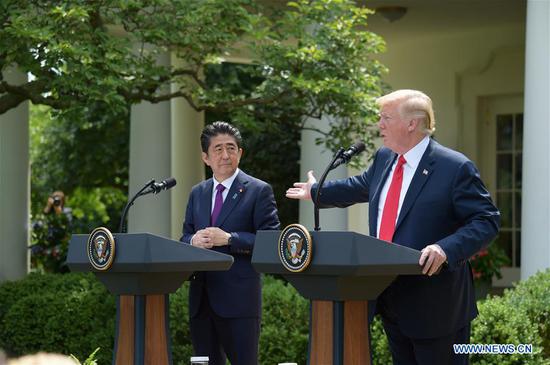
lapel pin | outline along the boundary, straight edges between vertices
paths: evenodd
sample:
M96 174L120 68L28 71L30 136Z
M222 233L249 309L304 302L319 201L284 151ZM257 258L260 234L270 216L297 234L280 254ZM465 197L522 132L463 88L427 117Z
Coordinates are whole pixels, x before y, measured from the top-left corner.
M233 200L236 199L237 195L237 193L234 193L234 195L232 197Z
M422 173L424 175L428 175L428 170L424 169Z

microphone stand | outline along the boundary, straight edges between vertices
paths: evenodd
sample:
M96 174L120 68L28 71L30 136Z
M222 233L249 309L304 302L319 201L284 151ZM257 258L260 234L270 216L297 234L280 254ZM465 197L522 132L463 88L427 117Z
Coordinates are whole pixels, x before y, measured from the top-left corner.
M127 228L125 222L126 216L130 207L132 206L137 198L141 196L146 195L154 191L152 187L156 180L152 179L150 181L146 183L144 187L139 190L128 202L125 207L122 214L119 227L119 233L125 233L127 232ZM147 188L150 188L150 190L146 191Z
M344 334L344 301L332 301L333 333L333 364L342 364L344 355L343 356L344 346L342 338ZM343 156L344 150L341 146L334 156L332 160L325 170L318 183L318 187L314 199L314 217L315 225L314 230L319 231L321 230L319 222L319 200L322 187L329 172L335 168L334 165L335 161ZM313 301L310 301L310 319L313 315Z
M321 231L319 220L319 202L320 194L322 187L329 172L334 168L333 166L335 162L338 158L341 158L344 150L341 146L334 156L332 160L325 170L318 183L318 186L313 203L314 203L314 231Z

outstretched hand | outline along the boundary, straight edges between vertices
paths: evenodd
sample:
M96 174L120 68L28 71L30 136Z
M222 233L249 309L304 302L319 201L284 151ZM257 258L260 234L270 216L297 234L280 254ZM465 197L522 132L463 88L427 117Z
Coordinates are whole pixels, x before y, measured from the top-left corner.
M290 188L286 191L286 197L292 199L311 200L311 188L313 184L317 182L317 181L313 174L313 170L309 170L307 174L307 182L300 182L294 183L294 187Z

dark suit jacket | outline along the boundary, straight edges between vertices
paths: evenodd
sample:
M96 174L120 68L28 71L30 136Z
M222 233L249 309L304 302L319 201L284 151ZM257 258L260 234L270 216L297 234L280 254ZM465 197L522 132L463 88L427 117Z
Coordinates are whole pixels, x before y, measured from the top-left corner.
M500 214L493 204L474 164L462 154L442 146L431 140L419 164L406 194L396 225L393 241L398 244L419 250L431 244L438 243L447 254L448 264L437 276L399 276L380 297L379 301L397 322L402 332L411 338L433 338L447 335L465 326L477 315L473 286L473 280L468 259L489 243L498 233ZM326 207L332 206L343 207L359 202L369 202L369 230L371 235L376 236L378 208L380 193L397 155L385 147L377 151L373 163L367 171L361 175L327 183L321 191L321 203ZM315 184L311 195L317 191Z
M241 171L240 170L229 191L217 221L210 225L213 182L212 178L202 182L193 187L188 202L181 241L189 243L193 234L199 230L211 226L216 226L227 232L232 234L232 244L228 246L214 247L213 250L234 256L234 262L229 271L200 272L196 273L190 284L189 303L190 317L196 316L200 308L203 290L206 290L212 308L219 316L227 318L248 317L261 317L261 293L260 276L253 268L251 264L251 256L257 230L276 230L280 227L273 191L270 185Z

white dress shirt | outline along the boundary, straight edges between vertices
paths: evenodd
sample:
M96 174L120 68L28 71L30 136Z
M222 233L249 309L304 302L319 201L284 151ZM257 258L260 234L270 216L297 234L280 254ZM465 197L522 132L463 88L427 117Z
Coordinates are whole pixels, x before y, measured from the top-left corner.
M403 179L399 199L398 210L396 219L396 223L399 216L403 202L413 177L422 157L428 146L430 138L426 136L415 146L403 155L406 161L406 162L403 166ZM377 232L376 237L379 238L379 232L384 206L393 175L399 156L397 157L394 162L382 189L378 205L377 228Z
M233 175L225 180L221 182L218 182L214 176L213 179L213 185L212 196L211 213L213 211L217 192L216 187L217 189L217 185L222 184L225 188L223 192L222 193L223 200L225 203L225 200L234 181L240 170L237 168Z

